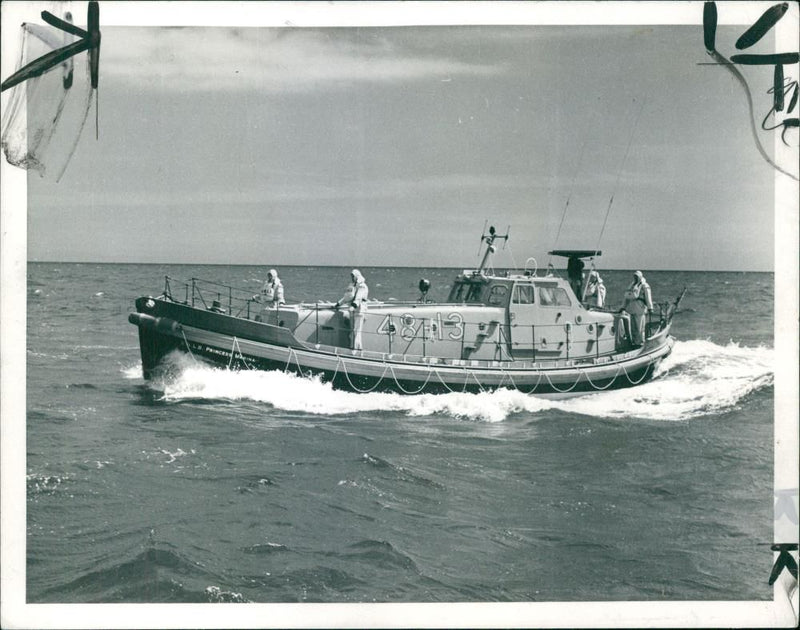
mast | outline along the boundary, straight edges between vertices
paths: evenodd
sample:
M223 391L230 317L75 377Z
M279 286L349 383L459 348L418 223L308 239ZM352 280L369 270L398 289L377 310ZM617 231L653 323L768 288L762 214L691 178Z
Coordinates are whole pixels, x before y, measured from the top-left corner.
M497 234L494 226L490 226L488 236L484 234L481 238L481 241L486 243L487 247L482 260L478 269L478 273L481 273L485 268L490 255L496 251L494 245L495 239L503 239L505 244L507 241L509 236L508 232L504 235L499 235Z

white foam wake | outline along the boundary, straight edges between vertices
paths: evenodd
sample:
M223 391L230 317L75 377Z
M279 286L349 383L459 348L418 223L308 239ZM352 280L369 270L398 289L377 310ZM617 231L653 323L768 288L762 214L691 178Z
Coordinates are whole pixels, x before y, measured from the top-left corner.
M597 416L621 418L636 417L657 420L684 420L699 416L722 412L732 408L749 393L772 384L774 375L774 351L769 347L742 347L734 342L722 347L709 341L694 340L676 343L672 353L659 367L653 380L640 386L628 389L611 391L565 401L562 406L565 410Z
M773 384L773 349L741 347L733 343L723 347L708 341L677 342L672 354L660 367L653 381L630 389L601 392L565 400L549 400L505 389L489 393L456 393L409 396L389 393L357 393L335 390L327 383L277 371L232 371L196 363L188 357L176 359L169 379L154 385L167 401L194 399L246 400L264 403L281 410L323 415L335 415L385 411L401 412L413 416L441 415L498 423L514 413L535 413L551 409L607 418L643 418L655 420L684 420L731 409L748 393Z
M121 372L126 379L137 379L142 378L142 365L140 361L135 364L121 368Z

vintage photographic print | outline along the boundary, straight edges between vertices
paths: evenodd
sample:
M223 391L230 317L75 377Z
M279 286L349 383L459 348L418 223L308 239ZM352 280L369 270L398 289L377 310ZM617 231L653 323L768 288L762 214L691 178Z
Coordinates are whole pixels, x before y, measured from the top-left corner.
M769 2L456 2L207 2L4 2L2 4L2 615L3 627L792 627L797 625L798 431L798 4Z

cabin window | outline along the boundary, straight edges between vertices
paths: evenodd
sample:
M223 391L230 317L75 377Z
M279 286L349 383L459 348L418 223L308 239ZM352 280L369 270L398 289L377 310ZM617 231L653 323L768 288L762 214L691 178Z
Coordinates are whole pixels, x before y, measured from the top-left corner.
M469 290L467 293L465 300L467 302L481 302L482 285L479 283L475 283L470 285L469 286Z
M494 285L491 289L488 300L488 304L496 306L505 304L507 291L508 290L507 286L503 285Z
M455 284L450 294L449 299L450 302L458 302L479 303L482 301L482 297L484 284L481 282L464 282L462 281Z
M559 306L571 306L571 301L566 290L561 288L555 288L554 291L554 296L556 300L556 304Z
M562 288L555 286L538 286L539 301L542 306L571 306L571 301L566 291Z
M534 287L531 285L519 284L514 287L513 303L518 304L534 304Z

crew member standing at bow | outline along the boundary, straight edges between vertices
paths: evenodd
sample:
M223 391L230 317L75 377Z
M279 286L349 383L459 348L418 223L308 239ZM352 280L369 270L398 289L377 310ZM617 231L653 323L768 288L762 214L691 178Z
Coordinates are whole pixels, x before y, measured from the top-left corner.
M647 317L647 313L653 309L651 290L641 271L634 272L634 279L625 292L625 297L624 310L630 314L631 318L631 330L632 344L635 346L642 346L645 341L645 328Z
M347 288L343 297L335 303L334 309L346 303L349 307L352 331L352 348L360 351L363 347L362 342L362 331L367 309L368 287L363 276L358 269L353 269L351 273L351 279L352 283Z
M281 305L285 305L284 293L284 289L281 281L275 269L270 269L267 275L267 279L262 289L261 294L267 305L277 309Z

